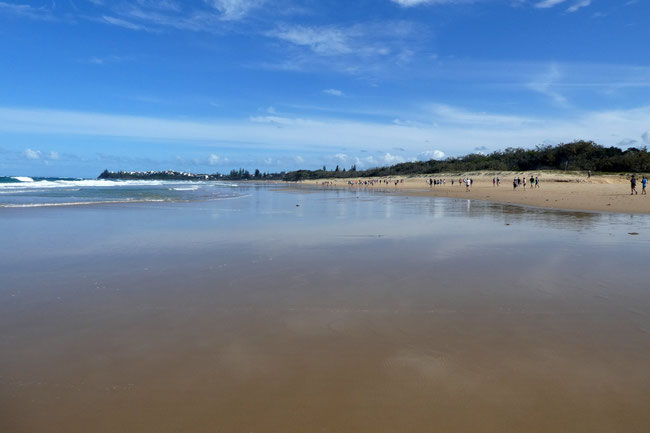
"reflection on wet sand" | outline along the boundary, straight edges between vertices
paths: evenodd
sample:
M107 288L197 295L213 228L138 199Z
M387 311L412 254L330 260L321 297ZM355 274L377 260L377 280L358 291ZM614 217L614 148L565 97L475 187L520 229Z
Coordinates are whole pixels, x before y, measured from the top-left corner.
M589 216L475 206L453 201L390 200L390 217L386 217L386 201L367 194L363 205L355 196L324 192L301 202L301 211L277 217L279 210L295 207L296 196L262 190L248 201L217 210L212 203L146 211L113 210L101 221L134 229L126 236L104 241L88 218L90 213L41 213L45 221L64 214L78 231L98 244L79 253L73 240L59 255L31 249L31 257L13 255L11 268L4 265L0 298L0 432L213 432L218 431L285 432L326 431L373 432L477 431L486 432L645 432L650 421L650 298L647 293L646 268L648 243L644 236L629 237L628 221L600 215ZM164 213L169 218L153 232L145 232L149 220ZM638 217L637 231L647 234L648 220ZM3 221L20 232L20 219Z

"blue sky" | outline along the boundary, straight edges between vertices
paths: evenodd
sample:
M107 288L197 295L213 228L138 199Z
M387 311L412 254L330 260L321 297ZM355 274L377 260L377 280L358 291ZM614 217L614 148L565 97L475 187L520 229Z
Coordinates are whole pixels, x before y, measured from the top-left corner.
M115 170L179 169L195 172L225 172L238 167L268 171L356 165L361 168L412 160L436 158L581 139L623 147L650 145L650 59L648 55L650 6L647 1L561 0L275 0L88 0L30 1L0 1L0 175L67 176L95 177L104 168Z

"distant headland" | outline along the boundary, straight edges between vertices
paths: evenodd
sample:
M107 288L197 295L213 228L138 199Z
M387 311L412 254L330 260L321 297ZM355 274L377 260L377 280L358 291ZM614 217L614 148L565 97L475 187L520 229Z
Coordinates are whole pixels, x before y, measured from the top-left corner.
M218 180L223 179L223 176L219 174L196 174L184 172L180 172L171 170L161 171L121 171L113 172L105 169L98 177L98 179L109 179L132 180L213 180Z
M209 174L198 174L171 170L159 171L118 171L114 172L106 169L99 175L97 179L132 180L174 180L197 181L236 180L282 180L286 174L285 172L277 173L261 173L258 169L252 174L247 170L242 169L236 170L232 170L228 175L219 173Z

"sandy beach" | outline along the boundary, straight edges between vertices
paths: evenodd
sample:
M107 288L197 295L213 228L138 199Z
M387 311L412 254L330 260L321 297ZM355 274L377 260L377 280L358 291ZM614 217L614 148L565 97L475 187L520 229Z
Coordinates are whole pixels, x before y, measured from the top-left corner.
M637 196L630 196L630 177L622 175L593 175L589 179L585 173L572 173L537 171L515 172L445 173L427 176L396 176L385 178L364 178L307 180L299 183L350 188L348 181L355 180L354 188L367 188L379 190L398 191L412 195L448 197L490 201L500 203L540 207L553 209L629 213L650 213L650 199L642 195L641 176L637 177ZM521 186L514 190L513 185L514 177L527 178L526 190ZM473 178L472 189L468 192L463 184L459 184L458 179ZM531 176L540 178L539 188L530 188L529 181ZM428 179L445 180L445 184L430 187L427 183ZM372 185L357 185L357 181L374 180L382 180ZM502 180L499 187L493 187L492 179L497 176ZM396 186L395 180L400 181Z

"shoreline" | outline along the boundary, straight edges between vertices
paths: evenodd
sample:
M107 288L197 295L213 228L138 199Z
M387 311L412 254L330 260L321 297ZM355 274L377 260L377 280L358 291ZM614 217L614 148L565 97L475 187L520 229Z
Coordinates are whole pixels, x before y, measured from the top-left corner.
M301 181L297 184L333 188L370 189L380 191L401 193L409 196L440 197L489 201L496 203L559 210L615 213L650 214L650 198L642 193L641 177L637 178L637 187L638 195L630 196L630 183L628 177L620 175L593 175L589 178L581 173L564 173L537 171L522 172L441 173L428 176L398 176L370 178L318 179ZM539 188L531 188L527 185L525 191L521 185L513 189L513 178L517 177L526 178L528 183L531 176L540 178ZM457 181L464 178L474 179L470 191ZM445 184L433 186L427 184L428 179L445 180ZM501 180L500 186L493 186L492 178L498 176ZM374 184L356 184L360 182L375 180ZM355 185L349 185L347 181L354 181Z

